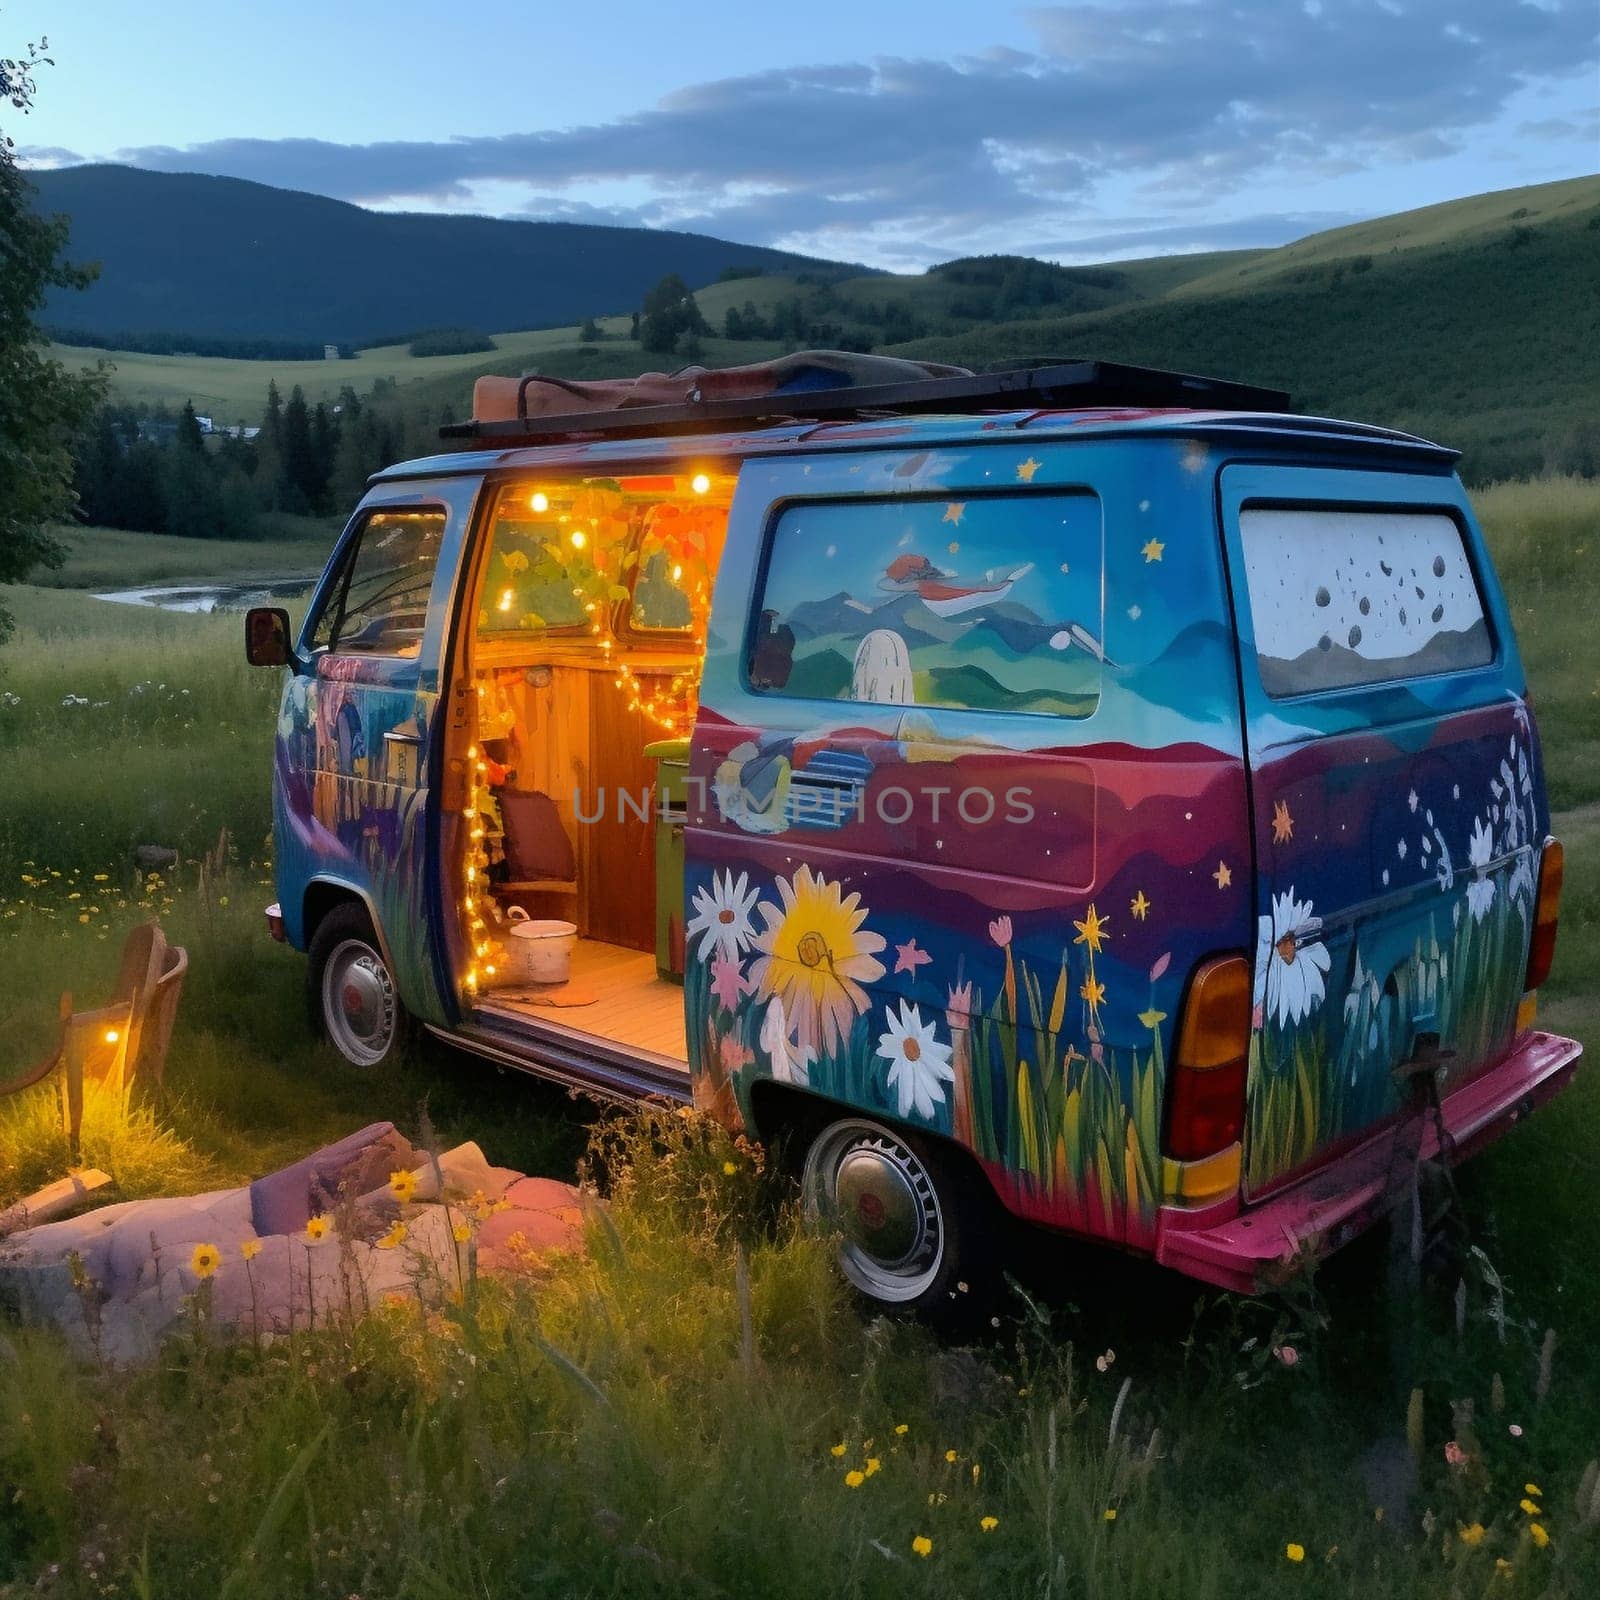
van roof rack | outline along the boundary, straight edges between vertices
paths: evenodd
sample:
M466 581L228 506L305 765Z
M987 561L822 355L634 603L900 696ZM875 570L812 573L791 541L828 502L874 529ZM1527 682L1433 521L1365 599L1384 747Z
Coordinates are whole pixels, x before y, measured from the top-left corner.
M621 438L646 434L724 430L730 425L774 426L793 421L833 421L928 413L1110 405L1280 412L1291 408L1291 396L1284 391L1185 373L1103 361L1066 358L1032 358L968 376L932 378L723 399L702 399L694 388L682 403L633 406L531 417L526 414L527 385L547 379L525 378L519 388L517 419L448 423L439 430L442 439L502 444Z

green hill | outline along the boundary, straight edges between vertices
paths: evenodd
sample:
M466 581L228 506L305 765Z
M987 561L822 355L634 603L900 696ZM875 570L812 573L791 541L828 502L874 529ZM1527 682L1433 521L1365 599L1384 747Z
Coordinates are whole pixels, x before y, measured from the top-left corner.
M662 276L675 272L691 285L707 283L731 266L838 276L865 270L690 233L454 215L380 213L328 198L230 178L153 172L111 164L30 172L42 210L70 216L72 257L101 263L100 279L85 292L53 291L40 321L62 332L172 333L357 343L439 327L540 328L575 322L592 312L631 309Z

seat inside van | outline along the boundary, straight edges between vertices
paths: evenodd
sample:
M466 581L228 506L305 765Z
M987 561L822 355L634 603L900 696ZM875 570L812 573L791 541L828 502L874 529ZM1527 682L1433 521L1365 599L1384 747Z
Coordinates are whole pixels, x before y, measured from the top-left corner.
M479 1012L622 1046L680 1066L687 1063L683 1018L682 821L689 734L694 722L712 591L734 485L733 476L686 470L659 474L510 483L498 488L473 579L464 665L477 696L476 732L467 748L451 751L470 771L471 793L460 851L445 869L462 915L469 970L464 976ZM525 940L511 931L526 919L572 950L565 979L528 969Z

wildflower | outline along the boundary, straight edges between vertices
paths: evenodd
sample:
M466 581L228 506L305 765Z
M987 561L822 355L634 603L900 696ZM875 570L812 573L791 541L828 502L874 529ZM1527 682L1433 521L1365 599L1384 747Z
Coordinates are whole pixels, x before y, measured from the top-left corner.
M240 1253L243 1260L247 1262L251 1261L259 1254L262 1247L261 1240L257 1238L251 1238L242 1242L240 1246Z
M860 1469L852 1469L845 1474L844 1481L847 1487L854 1488L860 1487L865 1482L865 1475Z
M998 1519L992 1515L981 1517L979 1524L981 1531L988 1533L994 1531L998 1524Z
M841 1442L831 1447L830 1454L836 1458L841 1458L846 1454L848 1446L845 1442Z
M944 1456L947 1463L954 1463L959 1459L958 1452L953 1449L947 1449Z
M1108 1348L1104 1353L1096 1358L1096 1369L1101 1373L1105 1373L1115 1361L1115 1351Z
M1512 1565L1507 1559L1502 1557L1496 1559L1496 1571L1502 1576L1508 1578L1512 1575L1513 1570Z
M305 1228L305 1238L308 1243L313 1244L323 1242L329 1230L329 1220L324 1216L317 1215L309 1218Z
M1467 1454L1456 1440L1452 1440L1446 1443L1444 1450L1445 1459L1450 1466L1457 1467L1464 1465L1468 1459Z
M726 1160L723 1164L723 1171L726 1176L732 1176L736 1174L737 1170L736 1164L730 1160Z
M1539 1486L1531 1482L1524 1483L1524 1493L1532 1497L1542 1497L1542 1491Z
M1304 1561L1305 1555L1305 1548L1300 1543L1290 1542L1285 1547L1286 1558L1292 1563L1300 1563Z
M877 1457L867 1457L865 1464L865 1474L868 1478L881 1470L881 1459Z
M1508 1426L1508 1431L1511 1436L1515 1438L1519 1438L1523 1436L1523 1429L1519 1424L1513 1423Z
M1299 1357L1297 1349L1293 1346L1288 1344L1274 1347L1273 1353L1283 1367L1293 1367L1298 1364Z
M1104 1521L1110 1523L1115 1521L1118 1513L1116 1507L1107 1507L1104 1512Z
M1529 1516L1536 1516L1541 1515L1541 1508L1530 1498L1524 1497L1519 1503L1521 1510Z
M971 1480L976 1487L981 1474L981 1465L977 1462L973 1462L971 1470Z
M402 1203L407 1203L413 1198L417 1185L416 1173L406 1170L399 1170L389 1173L389 1189L394 1198Z
M456 1243L466 1243L472 1236L472 1229L469 1223L459 1221L452 1229L452 1236Z
M1536 1547L1545 1548L1550 1542L1550 1536L1541 1523L1534 1522L1529 1525L1529 1533Z
M220 1252L215 1245L202 1243L196 1246L191 1257L191 1269L197 1278L207 1279L216 1272L221 1262Z
M914 1553L921 1558L925 1559L931 1555L933 1547L931 1539L923 1535L918 1535L912 1539L911 1547Z
M896 1425L894 1431L897 1436L903 1436L907 1434L909 1430L909 1425L904 1423Z
M1485 1530L1480 1521L1458 1528L1458 1536L1462 1542L1471 1547L1477 1546L1485 1536Z
M374 1242L377 1248L387 1250L394 1249L402 1243L407 1234L406 1226L401 1222L396 1220L386 1233Z

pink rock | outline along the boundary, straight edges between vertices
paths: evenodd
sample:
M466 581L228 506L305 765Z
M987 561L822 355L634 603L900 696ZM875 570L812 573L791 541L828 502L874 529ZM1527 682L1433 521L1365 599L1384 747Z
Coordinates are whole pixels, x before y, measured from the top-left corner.
M524 1177L511 1184L503 1195L509 1207L485 1218L478 1235L479 1265L486 1270L509 1270L526 1263L528 1255L582 1249L586 1207L593 1203L571 1185L550 1178ZM518 1250L507 1249L508 1241L518 1233L523 1237Z

